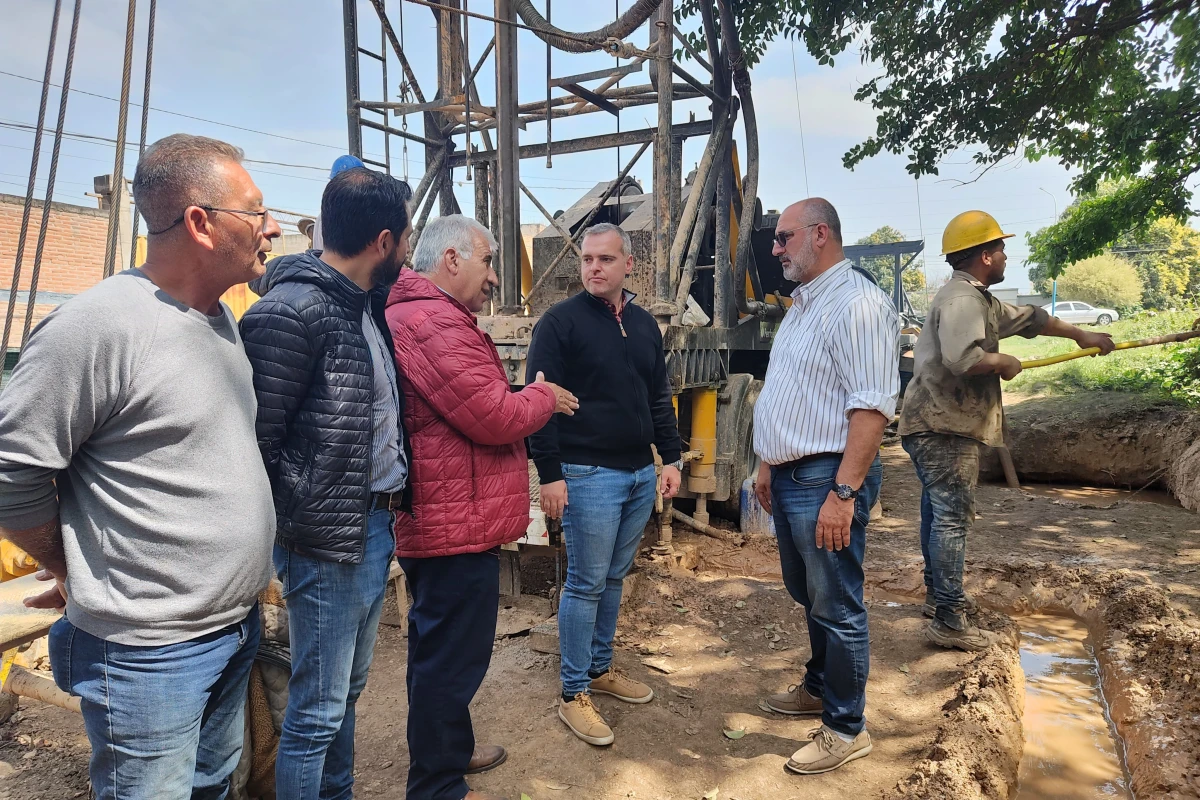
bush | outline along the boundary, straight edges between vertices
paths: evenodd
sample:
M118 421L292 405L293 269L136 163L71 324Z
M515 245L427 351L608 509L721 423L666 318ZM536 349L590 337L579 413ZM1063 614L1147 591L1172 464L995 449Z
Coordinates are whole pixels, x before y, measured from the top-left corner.
M1120 309L1135 307L1140 303L1143 286L1136 269L1130 262L1113 255L1102 255L1077 262L1068 267L1058 279L1058 296L1064 300L1078 300L1098 306Z

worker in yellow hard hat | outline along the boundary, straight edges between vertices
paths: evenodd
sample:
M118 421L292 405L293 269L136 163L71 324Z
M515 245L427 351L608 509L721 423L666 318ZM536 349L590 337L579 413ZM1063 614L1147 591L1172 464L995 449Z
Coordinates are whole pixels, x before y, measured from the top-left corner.
M938 645L970 651L985 649L995 637L975 627L967 617L975 611L974 603L963 593L963 573L967 533L972 519L981 445L996 447L1003 444L1001 379L1010 380L1022 371L1019 359L999 352L999 341L1005 337L1049 335L1073 339L1083 348L1096 347L1105 355L1115 349L1110 335L1084 330L1049 316L1045 309L1030 305L1018 307L998 300L987 289L1005 279L1005 240L1011 237L989 213L969 210L953 218L943 233L942 252L955 272L934 298L915 349L914 375L906 390L899 426L904 448L911 456L923 487L921 506L921 542L925 565L925 615L933 618L925 635Z

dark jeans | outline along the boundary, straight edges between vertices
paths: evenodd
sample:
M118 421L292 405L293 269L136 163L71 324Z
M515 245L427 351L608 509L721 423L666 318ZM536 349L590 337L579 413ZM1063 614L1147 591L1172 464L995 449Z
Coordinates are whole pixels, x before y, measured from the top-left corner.
M974 515L974 496L979 474L979 443L972 439L955 435L923 433L903 437L902 444L912 459L923 488L921 504L921 542L926 590L934 595L937 619L955 630L964 630L966 624L963 578L967 535Z
M89 771L93 793L98 800L218 800L228 797L230 778L239 761L243 744L245 703L248 678L261 636L257 605L242 622L198 638L171 645L155 646L123 645L101 639L73 626L64 615L52 626L49 636L49 654L55 682L61 690L80 697L84 725L92 748Z
M287 603L292 664L288 702L276 761L276 793L287 800L347 800L353 796L356 704L367 682L395 544L391 511L377 510L369 515L363 559L357 564L317 560L275 545L274 560Z
M408 736L410 763L406 797L410 800L462 800L469 790L464 778L475 744L469 706L489 667L495 634L499 601L499 549L486 552L427 558L399 558L413 599L409 614L407 690L409 699Z
M772 511L778 539L784 582L791 596L805 608L811 651L806 670L805 687L813 696L823 698L822 723L839 733L855 737L864 728L865 692L869 669L869 638L867 614L863 600L863 564L867 523L882 483L882 467L878 457L872 465L855 504L850 546L834 552L816 547L816 527L820 509L833 489L841 455L817 457L791 469L771 469Z

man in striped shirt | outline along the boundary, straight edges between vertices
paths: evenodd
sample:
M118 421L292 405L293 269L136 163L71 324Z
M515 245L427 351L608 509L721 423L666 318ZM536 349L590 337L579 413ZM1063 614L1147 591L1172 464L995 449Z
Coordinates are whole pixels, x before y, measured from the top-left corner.
M868 513L878 496L883 475L878 453L884 428L894 414L899 390L897 316L886 295L844 257L839 216L829 202L815 197L790 206L779 218L773 252L781 260L785 277L799 283L775 339L764 387L755 408L754 447L763 462L754 487L760 503L774 515L785 585L794 599L805 607L811 650L804 678L786 692L766 700L772 710L789 715L822 717L822 726L810 733L811 742L791 756L786 769L798 774L823 773L869 754L873 746L864 725L865 691L869 665L868 623L863 600L863 561Z

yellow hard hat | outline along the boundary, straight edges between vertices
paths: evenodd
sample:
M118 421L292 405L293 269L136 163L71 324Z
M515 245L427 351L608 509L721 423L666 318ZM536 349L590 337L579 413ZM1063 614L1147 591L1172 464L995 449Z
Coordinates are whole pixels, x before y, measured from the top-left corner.
M994 217L984 211L973 210L960 213L950 221L942 236L942 256L958 252L992 241L1009 238L1016 234L1005 234Z

